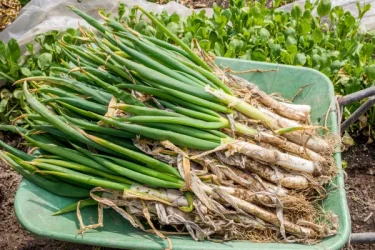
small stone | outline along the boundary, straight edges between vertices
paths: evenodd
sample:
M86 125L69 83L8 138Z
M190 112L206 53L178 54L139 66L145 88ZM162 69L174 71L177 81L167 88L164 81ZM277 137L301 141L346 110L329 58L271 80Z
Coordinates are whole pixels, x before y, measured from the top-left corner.
M375 175L375 168L369 168L366 173L369 175Z

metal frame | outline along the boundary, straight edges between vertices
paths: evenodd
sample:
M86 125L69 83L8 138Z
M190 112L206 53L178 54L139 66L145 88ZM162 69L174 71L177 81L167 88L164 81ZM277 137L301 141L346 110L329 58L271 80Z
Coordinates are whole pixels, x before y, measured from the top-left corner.
M358 120L360 116L370 109L375 103L375 86L372 86L363 90L341 97L336 98L341 109L346 105L359 101L365 98L369 99L364 103L347 119L340 124L341 132L343 132L346 130L354 123ZM375 232L369 232L365 233L352 233L350 237L349 244L375 244Z
M351 125L358 120L358 118L362 115L368 110L375 104L375 86L373 86L366 89L341 97L336 98L337 99L341 109L342 108L346 105L359 101L365 98L369 97L369 99L363 104L347 119L341 124L341 131L343 131L347 130L350 126Z
M351 235L350 239L349 244L375 244L375 232L370 232L366 233L355 233L351 234Z

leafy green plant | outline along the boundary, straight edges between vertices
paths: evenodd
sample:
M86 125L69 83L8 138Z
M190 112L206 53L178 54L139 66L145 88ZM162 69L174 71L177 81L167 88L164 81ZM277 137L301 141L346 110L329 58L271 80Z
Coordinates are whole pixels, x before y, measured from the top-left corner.
M20 98L20 91L13 91L14 88L9 84L6 83L11 83L18 79L22 76L20 64L18 62L21 56L21 51L17 42L15 39L12 39L6 44L0 41L0 79L4 79L2 81L3 88L0 89L0 122L8 121L11 117L12 118L20 114L18 111L19 106L18 101Z
M68 35L75 34L76 30L69 30L63 33L55 31L51 31L43 34L38 35L35 39L36 43L41 48L36 53L33 44L27 44L25 55L21 55L21 51L20 47L15 39L12 39L6 44L0 40L0 78L2 82L0 90L0 123L7 123L22 114L21 109L23 102L20 89L16 88L19 86L12 86L13 82L25 77L49 75L49 69L54 62L58 62L66 57L62 52L60 44L56 41L61 38L63 34Z
M19 1L23 7L24 6L27 5L30 1L31 0L19 0Z
M332 7L330 0L323 0L312 2L306 1L303 9L295 3L290 12L273 8L267 8L265 0L257 1L231 0L229 8L225 9L214 4L212 17L207 17L205 12L192 13L185 21L175 14L169 15L165 12L157 15L158 20L168 27L171 31L180 37L186 44L190 45L193 39L197 40L202 49L218 56L309 67L320 71L332 79L337 95L346 95L373 85L375 78L375 63L374 59L375 37L363 30L360 26L360 22L366 12L370 10L370 3L363 6L357 3L358 17L354 17L351 13L338 6ZM127 24L139 32L148 35L152 34L161 39L169 41L158 28L147 21L141 16L139 21L127 19ZM368 114L368 125L375 125L375 113L372 109ZM345 116L350 115L360 104L345 107ZM273 6L278 6L281 1L275 1ZM131 9L132 16L135 17L135 10ZM315 10L318 15L312 15Z

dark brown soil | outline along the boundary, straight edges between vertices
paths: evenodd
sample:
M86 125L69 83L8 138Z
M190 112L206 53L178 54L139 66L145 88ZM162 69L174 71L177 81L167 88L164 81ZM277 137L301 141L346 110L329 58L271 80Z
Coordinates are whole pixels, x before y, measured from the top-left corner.
M346 152L343 155L343 159L349 164L346 170L347 176L346 185L347 183L347 193L348 203L351 215L352 227L352 233L367 232L375 232L375 192L374 194L375 186L375 143L370 144L366 144L368 138L367 138L362 135L355 138L357 143ZM364 244L362 245L352 245L353 249L375 249L375 245Z

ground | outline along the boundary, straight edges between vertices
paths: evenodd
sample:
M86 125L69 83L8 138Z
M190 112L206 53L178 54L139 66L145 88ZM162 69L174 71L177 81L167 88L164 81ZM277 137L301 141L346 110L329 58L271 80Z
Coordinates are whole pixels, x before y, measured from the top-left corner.
M356 138L357 144L343 154L343 158L347 161L348 165L346 172L347 173L346 186L348 203L350 211L352 224L352 232L356 233L363 232L375 232L375 195L373 191L375 188L375 143L370 144L366 144L367 140L363 135ZM365 250L375 249L375 245L353 245L353 249L367 249Z
M375 143L370 144L366 144L367 139L363 136L356 136L357 145L353 146L343 154L343 158L348 164L346 171L347 175L346 184L347 195L352 221L352 232L366 232L375 231L375 200L375 194L371 191L375 189ZM0 163L0 249L39 250L67 250L65 249L73 250L77 249L84 250L95 250L100 249L97 247L80 245L43 238L32 234L23 229L15 217L13 205L15 191L17 190L21 177L15 173L2 163ZM13 146L22 147L20 139L0 134L0 139L4 140ZM365 250L375 249L375 245L353 245L352 248L346 247L347 250L354 249L367 249ZM102 250L109 249L109 248L99 248Z

